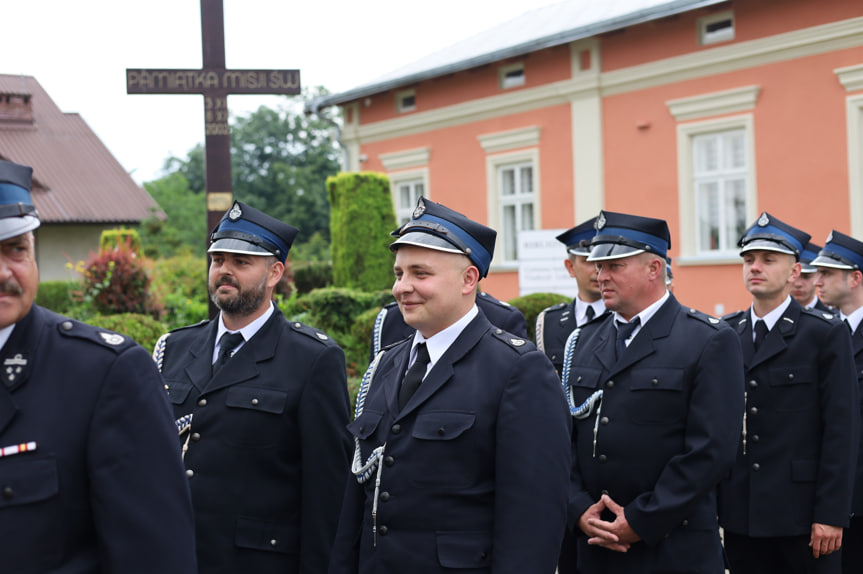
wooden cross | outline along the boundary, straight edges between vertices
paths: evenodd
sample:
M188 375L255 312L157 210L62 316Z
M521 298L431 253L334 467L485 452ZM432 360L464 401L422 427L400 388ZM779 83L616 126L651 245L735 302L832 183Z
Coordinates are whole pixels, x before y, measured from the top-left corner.
M203 67L198 70L166 69L126 69L127 94L202 94L205 99L205 149L207 213L207 226L208 232L216 227L225 211L231 207L233 200L227 98L228 94L301 94L299 70L225 70L224 21L223 0L201 0Z

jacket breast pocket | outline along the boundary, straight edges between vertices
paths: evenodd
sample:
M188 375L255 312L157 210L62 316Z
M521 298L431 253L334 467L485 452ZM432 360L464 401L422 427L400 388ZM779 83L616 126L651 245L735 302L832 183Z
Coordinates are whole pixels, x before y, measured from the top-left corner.
M17 461L9 460L0 465L0 488L4 494L0 499L0 509L8 507L39 502L57 496L59 492L59 480L56 462L53 457L45 458L28 458L24 455L25 459Z
M685 418L688 409L686 403L688 397L686 391L685 375L683 369L661 368L633 369L629 385L630 392L633 393L633 405L631 409L631 420L638 424L664 424L675 423Z
M476 414L471 412L443 411L419 413L411 430L409 451L413 453L411 457L412 470L410 481L416 486L431 487L435 489L456 490L468 487L483 479L482 467L484 458L481 448L483 441L471 437L471 430L476 422Z
M356 419L349 423L346 427L351 434L362 441L367 439L375 433L383 416L383 413L369 410L364 410Z
M452 440L460 436L473 426L476 418L474 414L470 413L448 412L432 412L418 415L413 431L413 437L423 440L430 440L443 441Z
M283 437L285 424L283 419L288 401L288 393L279 390L253 387L237 386L228 389L225 401L227 409L225 421L230 428L226 435L225 441L236 446L249 447L267 447L277 444Z
M816 367L809 365L789 365L785 364L769 370L769 383L773 391L775 410L779 412L798 412L818 408L818 401L814 393L818 382L818 373Z
M7 564L29 564L36 571L52 571L66 543L66 529L74 527L63 519L63 506L59 486L60 477L56 459L52 456L35 457L30 454L23 454L0 460L0 539L5 541L6 554L0 560L4 565L3 570L8 571ZM72 499L83 493L71 488L66 497Z
M169 400L173 405L181 405L185 403L189 395L192 388L192 384L187 382L175 382L169 381L166 383Z
M578 368L580 369L570 371L567 392L572 396L573 404L577 407L583 405L600 386L602 373L600 369L590 368Z
M279 521L241 517L237 520L235 540L236 546L242 548L287 554L299 553L299 536L296 528L292 525L280 524Z

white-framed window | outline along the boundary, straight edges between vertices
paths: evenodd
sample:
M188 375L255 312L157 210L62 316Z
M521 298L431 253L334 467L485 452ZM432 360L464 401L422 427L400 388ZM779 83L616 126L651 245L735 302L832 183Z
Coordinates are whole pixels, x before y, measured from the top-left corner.
M699 18L697 22L698 30L698 39L700 45L710 45L730 41L735 38L734 17L732 11L726 11Z
M745 131L741 128L727 131L695 135L692 139L694 165L693 170L696 216L696 251L698 255L735 252L737 241L747 227L746 190L748 168Z
M411 89L407 90L403 90L396 93L396 107L398 113L403 113L413 111L416 109L416 94L415 89Z
M499 84L501 89L507 89L525 85L525 76L524 63L520 61L519 63L502 66L498 69L499 79Z
M849 179L849 204L851 232L855 237L863 235L863 94L847 96L846 101L848 151Z
M681 240L681 263L694 259L697 263L739 261L737 242L750 221L754 219L757 206L755 183L754 139L752 115L745 115L678 125L678 166Z
M489 225L498 231L493 266L500 268L516 268L518 261L518 231L538 229L540 206L538 162L538 150L532 149L521 151L487 156L487 170Z
M409 221L416 206L419 197L427 197L425 181L421 176L416 178L393 181L393 191L397 224L400 226Z

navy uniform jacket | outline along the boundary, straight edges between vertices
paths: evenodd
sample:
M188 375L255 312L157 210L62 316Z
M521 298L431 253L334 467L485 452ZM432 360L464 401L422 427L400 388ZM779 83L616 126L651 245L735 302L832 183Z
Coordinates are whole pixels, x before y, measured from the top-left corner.
M398 412L398 392L409 358L411 341L405 341L384 352L373 377L363 412L349 427L359 441L363 463L374 448L386 443L378 501L376 548L374 544L372 512L375 490L375 476L363 485L349 478L330 574L441 574L451 572L509 574L553 574L564 530L569 460L570 417L560 383L547 358L528 341L493 327L481 313L476 316L435 364L402 412Z
M370 347L369 363L371 363L377 353L382 349L387 346L410 337L415 333L415 329L405 323L397 304L393 302L388 304L379 312ZM516 308L508 303L503 302L484 292L478 292L476 299L477 308L487 317L491 324L520 338L527 339L526 321L523 314Z
M573 355L569 380L575 406L581 405L595 392L603 390L599 411L575 422L573 433L573 465L569 520L574 528L582 514L605 493L624 508L628 523L642 539L623 554L587 544L583 535L579 547L579 569L585 574L597 572L656 573L724 573L716 515L715 486L733 462L743 409L743 387L740 344L733 331L719 320L681 306L672 294L632 340L618 362L615 358L616 331L612 313L585 326Z
M2 368L0 390L0 447L36 442L36 450L0 457L0 571L11 574L67 573L72 574L187 574L196 572L193 516L174 426L161 378L147 352L131 339L62 317L35 305L22 321L18 322L0 354Z
M564 352L567 339L577 326L576 315L576 300L574 299L569 303L560 303L547 308L540 312L536 319L535 339L537 347L548 355L556 370L560 375L564 361ZM602 315L593 318L593 322L598 320Z
M860 403L860 408L858 412L858 424L860 427L861 433L858 438L858 444L857 463L852 504L852 512L855 517L863 517L863 330L861 332L862 322L852 336L852 349L856 368L857 390Z
M166 335L161 364L176 418L193 413L185 460L197 523L198 558L201 574L253 572L257 574L286 573L319 574L326 571L346 478L349 474L349 437L345 429L349 416L344 353L328 336L300 323L288 323L277 308L268 321L226 364L211 377L217 320L175 330Z
M746 455L740 439L736 461L730 475L720 484L719 495L720 522L726 530L751 537L779 537L809 535L813 522L843 527L849 525L855 441L857 392L848 328L832 314L804 309L792 299L788 308L768 334L756 354L752 340L753 329L748 309L724 318L738 332L743 348L746 389Z

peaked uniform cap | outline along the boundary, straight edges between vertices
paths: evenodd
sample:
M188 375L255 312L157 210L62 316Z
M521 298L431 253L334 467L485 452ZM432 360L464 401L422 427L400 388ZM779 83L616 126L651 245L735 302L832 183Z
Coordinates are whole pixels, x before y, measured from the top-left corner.
M825 245L811 263L814 267L824 267L848 270L863 270L863 242L833 229L828 237Z
M36 229L40 224L38 213L32 202L31 195L32 168L0 159L0 241L15 237Z
M783 222L765 211L744 233L738 242L741 255L746 252L756 250L772 251L792 255L799 261L805 246L812 236L794 227Z
M471 220L465 216L443 205L420 197L410 220L390 235L399 238L390 245L391 251L396 251L400 245L406 244L446 252L466 255L478 269L481 277L485 277L489 269L494 249L497 232L493 229Z
M815 244L810 241L805 246L800 256L801 268L801 273L816 273L818 268L812 265L812 261L816 258L822 247Z
M232 207L225 213L217 226L210 235L211 243L207 253L223 252L262 256L275 256L284 264L293 241L299 230L244 203L235 201Z
M653 253L663 258L667 258L667 252L671 245L670 233L665 220L621 213L612 212L603 210L595 219L596 234L591 241L591 251L586 261L600 261L609 260L632 256L645 252Z
M587 256L590 254L590 242L596 234L595 224L596 216L556 236L556 239L562 243L567 247L567 252L574 255Z

